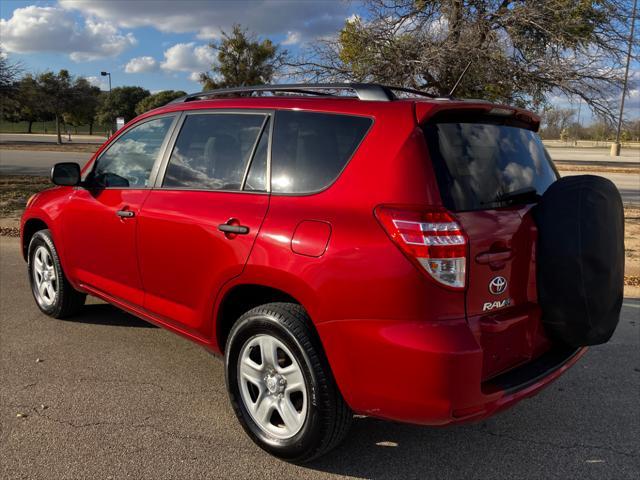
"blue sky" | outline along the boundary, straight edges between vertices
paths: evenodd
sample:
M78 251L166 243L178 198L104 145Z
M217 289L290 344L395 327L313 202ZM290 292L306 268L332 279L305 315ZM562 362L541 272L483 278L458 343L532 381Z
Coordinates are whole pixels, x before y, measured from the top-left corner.
M39 72L65 68L75 75L84 76L103 89L107 89L106 77L99 76L101 71L112 72L112 86L139 85L153 92L168 89L196 92L202 88L196 80L199 73L209 69L214 60L213 51L206 45L219 37L221 30L229 31L234 23L240 23L263 38L268 37L294 55L309 42L324 36L334 35L353 14L364 14L357 1L321 0L59 0L0 0L0 43L12 59L21 61L26 71ZM633 85L626 116L637 117L640 113L639 105L640 95L636 79L640 81L640 72L637 63L632 66ZM577 102L572 103L565 97L551 97L551 103L557 106L578 108ZM589 122L591 116L587 108L582 108L582 122Z
M30 1L2 0L0 6L2 45L12 58L20 60L28 71L68 69L72 74L84 76L106 89L105 78L100 78L100 71L112 72L112 86L140 85L152 91L168 89L198 91L201 86L194 80L199 72L206 71L213 61L212 51L206 47L207 43L219 37L221 30L229 31L234 23L239 23L261 36L269 38L294 54L308 41L337 32L349 16L357 12L357 4L333 0L317 1L257 0L242 1L164 0L84 0Z

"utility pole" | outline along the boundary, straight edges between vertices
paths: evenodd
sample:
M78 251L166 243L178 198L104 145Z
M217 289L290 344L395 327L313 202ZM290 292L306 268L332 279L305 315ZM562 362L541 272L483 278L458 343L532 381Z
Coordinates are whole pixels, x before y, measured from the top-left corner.
M629 36L627 58L624 78L621 102L617 127L615 143L611 145L611 150L610 152L611 156L620 156L621 145L620 142L621 130L623 118L624 106L628 82L628 76L634 36L635 19L637 6L637 0L634 1L631 18L632 22Z

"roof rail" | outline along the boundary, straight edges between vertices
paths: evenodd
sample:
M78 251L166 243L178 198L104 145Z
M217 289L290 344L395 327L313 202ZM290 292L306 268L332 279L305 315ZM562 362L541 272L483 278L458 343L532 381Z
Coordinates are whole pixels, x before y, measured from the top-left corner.
M174 100L169 103L179 103L219 96L226 96L236 94L252 94L262 92L272 92L295 93L322 96L333 96L326 91L344 90L350 90L354 92L359 100L382 101L390 101L398 99L393 92L394 90L421 96L433 97L433 95L417 90L406 88L389 86L372 83L321 83L313 84L299 83L295 84L265 85L216 89L187 95Z
M403 87L393 86L383 86L392 91L396 91L413 94L413 95L426 97L431 98L445 98L449 99L452 98L448 96L444 97L431 94L430 93L415 89Z

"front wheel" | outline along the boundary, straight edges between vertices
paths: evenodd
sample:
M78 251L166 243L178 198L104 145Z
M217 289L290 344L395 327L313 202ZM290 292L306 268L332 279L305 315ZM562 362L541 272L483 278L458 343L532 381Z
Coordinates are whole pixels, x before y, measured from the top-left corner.
M310 320L301 305L286 303L272 303L257 307L244 314L234 325L226 345L225 358L227 387L234 410L244 429L256 444L271 454L292 462L303 463L318 457L332 449L345 437L352 420L352 414L338 390L321 347L310 327Z
M45 229L35 233L30 242L28 250L28 270L32 293L40 310L44 313L55 318L65 318L77 312L85 304L86 295L74 289L67 279L63 271L58 254L52 239L50 231Z

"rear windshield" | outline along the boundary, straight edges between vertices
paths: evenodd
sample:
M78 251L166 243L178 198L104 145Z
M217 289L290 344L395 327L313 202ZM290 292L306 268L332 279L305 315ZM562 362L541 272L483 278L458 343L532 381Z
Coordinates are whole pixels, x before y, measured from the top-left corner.
M444 205L454 211L463 211L496 208L509 204L530 202L537 192L540 196L557 177L556 173L538 135L531 131L510 126L478 123L437 123L424 126L424 130ZM532 195L513 195L513 192L524 192Z

